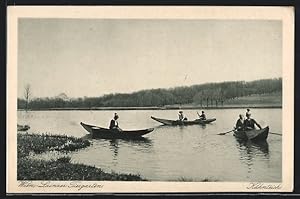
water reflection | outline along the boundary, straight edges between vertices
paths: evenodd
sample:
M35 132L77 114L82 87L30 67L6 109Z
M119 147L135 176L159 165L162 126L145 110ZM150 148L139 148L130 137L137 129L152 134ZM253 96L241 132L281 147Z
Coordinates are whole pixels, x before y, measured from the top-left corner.
M237 141L237 146L242 155L241 158L247 156L249 156L249 159L251 159L257 156L261 156L262 155L266 158L270 157L269 156L269 146L267 141L266 140L262 141L253 141L249 140L245 141L245 140L236 139Z
M202 129L206 129L206 124L202 124L204 125L200 125Z
M81 139L86 140L91 140L93 138L91 134L87 134L82 137L81 138Z
M171 131L176 130L174 131L179 130L180 132L184 132L184 130L188 127L184 125L173 125L175 126L169 125L160 125L153 128L157 129L166 130L170 131L169 130Z
M250 178L250 177L254 171L255 167L254 162L263 160L264 162L265 160L269 161L269 146L267 141L253 141L249 140L245 141L239 139L235 139L237 140L237 146L240 153L240 159L242 163L246 164L247 168L247 173L248 173L247 177Z
M110 145L110 149L113 153L113 159L116 160L117 158L119 149L118 140L109 140Z
M206 129L207 125L213 125L211 124L196 124L194 125L173 125L175 126L169 125L161 125L153 127L153 128L158 129L174 129L179 128L180 130L192 127L198 126L202 128L202 129Z
M148 138L142 137L141 137L137 139L101 139L91 138L91 136L89 136L91 140L92 139L97 140L97 142L102 141L108 143L109 143L108 146L109 150L113 153L113 159L116 160L118 156L120 148L131 148L135 149L139 151L144 151L149 152L149 150L152 146L152 140ZM83 136L86 138L87 138L87 136Z

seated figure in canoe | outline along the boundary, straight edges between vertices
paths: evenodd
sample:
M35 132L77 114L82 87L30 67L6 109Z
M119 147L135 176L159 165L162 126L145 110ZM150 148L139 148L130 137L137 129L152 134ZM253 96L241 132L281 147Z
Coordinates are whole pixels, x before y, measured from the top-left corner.
M239 118L236 123L235 128L235 130L239 131L244 130L245 125L244 127L244 120L245 122L244 117L241 113L239 116Z
M204 112L205 111L200 112L203 113L201 115L197 112L198 115L201 120L206 120L206 116Z
M247 115L247 113L250 114L251 114L251 113L249 108L245 109L247 110L246 113Z
M179 115L179 121L186 121L187 119L188 118L184 116L183 111L179 111L178 117Z
M119 129L118 121L117 121L119 117L117 113L115 113L114 117L110 122L110 124L109 129L114 130L116 130L120 132L121 131L123 130L120 128Z
M246 115L246 120L244 120L244 124L245 130L251 130L255 129L255 124L259 129L263 129L262 128L255 120L251 118L251 113L247 112Z

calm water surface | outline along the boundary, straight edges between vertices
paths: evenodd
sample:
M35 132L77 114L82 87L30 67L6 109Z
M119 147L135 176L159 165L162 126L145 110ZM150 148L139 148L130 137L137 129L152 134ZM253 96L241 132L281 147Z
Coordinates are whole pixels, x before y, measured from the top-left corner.
M90 147L70 153L72 162L95 166L109 172L113 171L117 172L139 174L146 179L156 181L176 181L184 179L188 181L200 181L207 179L214 181L252 181L281 182L282 155L281 151L282 141L281 136L269 135L267 142L257 143L248 142L242 143L236 140L232 133L223 136L215 134L232 130L239 113L245 113L245 109L225 109L223 110L207 110L206 114L209 119L214 117L218 120L211 124L204 126L195 125L191 126L175 127L162 126L157 122L152 120L149 116L171 119L177 119L178 110L135 110L117 111L120 117L119 124L122 129L137 129L155 127L153 132L145 136L146 140L136 141L90 139L92 143ZM31 125L30 133L41 133L64 134L79 137L86 137L87 132L79 125L80 121L90 124L107 127L115 111L32 111L28 112L18 111L18 123ZM271 132L281 133L282 126L281 109L251 109L252 115L262 127L269 125ZM184 110L184 114L191 120L197 118L196 110ZM56 153L41 155L45 158L52 158Z

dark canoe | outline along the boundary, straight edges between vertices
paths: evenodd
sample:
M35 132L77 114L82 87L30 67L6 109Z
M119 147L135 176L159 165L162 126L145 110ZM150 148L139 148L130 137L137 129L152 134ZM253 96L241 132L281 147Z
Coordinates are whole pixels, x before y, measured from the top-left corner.
M210 123L216 120L215 118L211 119L204 120L198 119L190 121L186 120L182 121L178 120L174 120L162 119L151 116L152 119L165 125L189 125L202 124L202 125Z
M257 141L266 140L268 136L269 132L269 128L268 126L262 129L256 130L240 131L235 131L233 135L237 138L239 139L246 140L252 140Z
M30 126L26 125L21 125L17 124L17 131L26 131L30 129Z
M81 122L80 124L82 125L84 129L88 131L92 136L96 138L113 139L137 139L142 137L142 136L151 132L155 129L153 128L146 129L140 130L125 130L121 131L108 129L86 124Z

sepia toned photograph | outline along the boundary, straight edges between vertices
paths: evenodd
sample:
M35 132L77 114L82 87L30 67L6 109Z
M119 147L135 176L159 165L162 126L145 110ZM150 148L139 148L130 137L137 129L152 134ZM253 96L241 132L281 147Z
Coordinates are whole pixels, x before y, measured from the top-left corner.
M8 152L8 189L12 192L134 192L149 192L164 191L168 192L239 191L292 191L293 175L293 9L286 7L260 9L236 7L219 8L195 7L97 7L90 8L70 7L12 7L8 12L8 79L8 129L7 134ZM215 14L214 9L222 11Z

